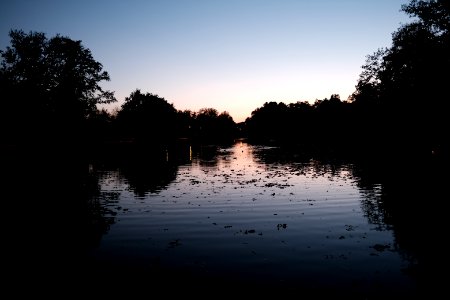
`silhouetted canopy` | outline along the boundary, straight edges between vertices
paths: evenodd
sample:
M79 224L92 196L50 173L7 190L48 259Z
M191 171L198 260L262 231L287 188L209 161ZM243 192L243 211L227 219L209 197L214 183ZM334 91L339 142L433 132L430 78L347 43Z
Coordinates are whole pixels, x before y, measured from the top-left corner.
M49 39L43 33L37 32L26 33L20 30L13 30L9 33L12 43L4 50L0 52L0 80L2 88L2 97L1 106L3 118L1 126L10 128L11 136L28 136L48 134L56 128L62 130L77 126L90 115L97 111L96 104L116 102L113 92L103 90L99 83L110 79L108 73L104 71L102 64L94 60L91 51L83 46L80 41L75 41L69 38L58 35Z

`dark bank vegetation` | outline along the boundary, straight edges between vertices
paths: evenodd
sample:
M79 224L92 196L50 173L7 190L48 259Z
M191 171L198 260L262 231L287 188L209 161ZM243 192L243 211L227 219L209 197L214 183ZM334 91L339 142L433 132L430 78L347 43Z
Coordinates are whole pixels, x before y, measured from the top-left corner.
M262 107L256 108L245 122L237 124L227 112L219 113L215 108L205 108L195 112L187 110L179 111L163 97L135 89L115 113L97 109L97 104L116 102L113 92L102 90L100 82L110 79L103 67L81 43L58 35L49 39L43 33L14 30L10 31L11 45L1 52L0 82L1 86L1 144L6 145L51 145L64 143L87 146L99 144L137 144L166 145L181 139L203 143L215 143L230 142L237 137L246 137L253 142L286 145L307 153L342 154L370 154L389 155L393 153L409 153L419 158L448 151L448 118L444 104L448 96L449 44L450 7L448 1L414 1L402 6L402 10L413 18L409 24L402 25L392 36L392 47L377 50L374 54L368 56L354 93L343 102L336 93L328 99L317 100L313 103L301 102L286 104L282 102L266 102Z
M356 91L345 101L340 101L339 95L333 95L328 99L320 100L311 105L305 102L290 104L271 102L265 103L263 107L256 109L246 121L250 139L260 142L274 141L296 145L301 149L309 149L313 151L399 155L412 154L415 158L448 151L448 119L445 104L448 94L450 57L449 40L450 6L449 1L412 1L407 5L402 6L403 11L415 18L413 22L401 26L392 36L392 47L384 49L380 49L368 56L356 86Z
M11 46L0 52L0 149L4 176L3 185L6 217L14 229L6 231L7 255L15 265L16 272L6 272L18 282L24 282L24 273L33 278L42 278L41 270L49 270L48 261L57 261L54 274L62 274L76 267L78 250L98 244L102 236L116 220L113 213L103 206L96 197L100 190L98 180L91 170L91 154L100 158L98 164L112 163L111 168L119 168L134 193L139 196L162 189L175 180L178 164L165 156L174 154L181 163L190 162L190 142L212 144L232 141L236 137L243 136L255 143L284 145L297 155L302 152L307 156L367 156L354 175L361 190L369 191L382 183L381 201L362 201L362 207L369 221L376 223L376 218L382 218L382 223L393 227L396 242L406 255L412 254L416 262L406 270L425 282L422 288L428 292L442 281L435 267L442 264L445 249L437 246L446 235L444 223L446 210L441 209L445 193L445 166L423 164L422 160L439 158L448 153L448 119L445 103L448 98L449 42L450 7L447 1L412 1L402 9L415 18L413 22L403 26L393 34L392 46L368 56L354 93L344 101L336 94L313 103L303 102L289 103L269 101L255 110L245 122L236 124L227 112L219 113L215 108L205 108L198 111L178 110L164 98L138 89L132 91L120 108L113 112L97 109L97 104L116 102L114 94L101 88L100 83L110 77L81 42L58 36L48 39L43 33L11 31ZM133 274L131 279L144 280L136 270L111 269L111 274ZM275 160L290 159L283 149L276 149ZM202 149L208 163L214 163L214 155ZM89 162L78 155L80 149L89 153ZM390 157L394 163L378 164L384 157ZM398 163L403 159L408 163L408 170ZM176 283L187 283L181 274ZM67 257L71 258L72 268L66 266ZM53 249L67 249L58 254ZM113 191L108 197L119 197ZM219 284L210 278L208 284ZM264 163L271 164L270 156ZM162 279L174 277L171 273Z
M116 102L113 92L103 90L99 85L100 81L109 80L109 74L103 68L101 64L93 59L91 52L82 45L80 41L75 41L58 35L49 39L42 33L34 32L27 34L18 30L10 31L11 45L1 52L0 82L1 86L1 115L2 143L34 143L45 144L57 140L61 141L69 138L74 142L84 138L88 134L87 121L97 115L97 104Z

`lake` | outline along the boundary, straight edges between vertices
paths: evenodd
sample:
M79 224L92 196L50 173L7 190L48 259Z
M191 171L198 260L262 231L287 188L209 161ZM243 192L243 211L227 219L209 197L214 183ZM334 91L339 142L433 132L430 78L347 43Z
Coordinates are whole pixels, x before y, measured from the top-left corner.
M255 145L239 140L234 145L225 146L181 144L169 149L150 149L110 154L106 160L99 154L96 159L47 158L37 163L9 160L5 162L8 178L3 189L8 191L8 203L15 203L8 208L10 232L7 239L12 260L11 279L15 282L42 278L75 277L83 282L80 286L100 286L114 290L129 287L125 282L139 282L139 287L155 289L169 283L198 290L215 289L229 291L239 290L293 292L310 291L362 296L410 295L428 288L439 279L430 269L437 260L432 256L439 253L430 234L422 234L423 222L418 222L417 215L428 222L428 211L411 199L424 191L431 202L441 194L429 192L428 184L437 182L417 179L424 188L420 190L412 178L405 186L395 179L395 169L375 162L315 158L274 147Z

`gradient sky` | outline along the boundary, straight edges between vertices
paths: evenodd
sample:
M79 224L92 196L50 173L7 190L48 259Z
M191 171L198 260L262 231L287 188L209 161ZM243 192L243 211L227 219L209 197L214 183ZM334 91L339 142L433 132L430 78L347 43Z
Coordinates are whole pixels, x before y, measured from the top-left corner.
M12 29L45 32L49 38L59 33L75 40L81 40L84 46L92 51L94 59L102 63L111 78L103 87L114 91L119 103L114 104L119 107L135 88L161 96L180 110L189 109L195 111L205 107L216 108L219 112L228 111L236 122L244 121L254 109L262 106L266 101L293 102L329 98L331 94L339 94L344 100L353 92L366 57L381 47L390 47L392 33L409 20L408 16L400 11L401 5L410 2L406 0L229 0L213 0L109 1L84 0L68 1L0 0L0 49L5 49L10 43L8 32Z

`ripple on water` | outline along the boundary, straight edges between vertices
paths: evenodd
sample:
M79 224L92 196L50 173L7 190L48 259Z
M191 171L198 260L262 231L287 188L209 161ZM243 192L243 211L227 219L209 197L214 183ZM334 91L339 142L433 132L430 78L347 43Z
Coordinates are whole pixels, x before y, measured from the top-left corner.
M387 284L392 281L402 284L410 282L401 272L405 262L395 249L395 241L391 230L373 230L377 225L367 218L363 203L368 195L378 198L382 190L378 184L369 190L360 190L352 171L353 165L336 165L322 164L318 161L290 162L265 161L262 154L274 148L252 146L245 143L238 143L232 147L219 150L214 160L205 161L195 156L190 164L179 166L175 178L161 189L137 198L127 186L127 181L118 170L105 172L102 178L100 199L110 207L118 207L116 216L117 221L103 237L96 255L107 252L112 261L131 255L138 264L158 257L168 268L188 267L192 269L214 275L230 272L239 277L251 276L254 280L302 281L325 286L339 283L344 285L372 282ZM109 195L113 190L116 194L114 202Z

